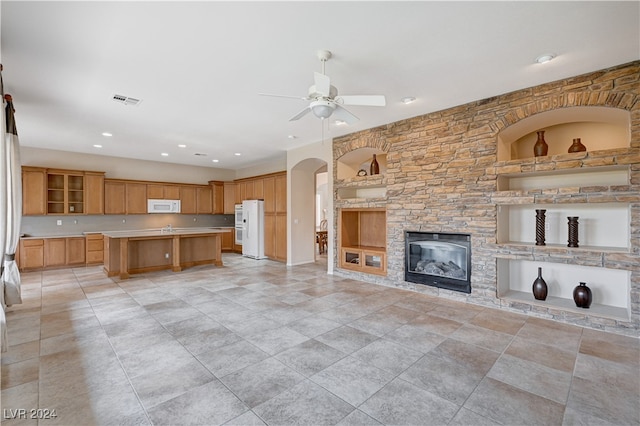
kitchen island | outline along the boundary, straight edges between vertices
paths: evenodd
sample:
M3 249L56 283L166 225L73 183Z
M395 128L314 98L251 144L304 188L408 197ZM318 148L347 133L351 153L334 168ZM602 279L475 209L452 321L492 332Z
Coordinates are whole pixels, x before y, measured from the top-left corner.
M218 229L202 228L183 228L178 229L115 231L103 232L104 238L104 270L109 277L117 276L121 279L127 279L132 274L168 269L177 272L189 267L205 264L211 264L222 267L221 246L222 234L227 231Z

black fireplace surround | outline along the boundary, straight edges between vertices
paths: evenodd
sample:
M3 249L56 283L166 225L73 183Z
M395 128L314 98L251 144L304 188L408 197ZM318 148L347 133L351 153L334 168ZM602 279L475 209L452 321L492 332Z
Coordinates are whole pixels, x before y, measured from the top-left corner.
M471 293L471 234L421 232L405 231L405 281L419 284L423 284L445 289L467 293Z

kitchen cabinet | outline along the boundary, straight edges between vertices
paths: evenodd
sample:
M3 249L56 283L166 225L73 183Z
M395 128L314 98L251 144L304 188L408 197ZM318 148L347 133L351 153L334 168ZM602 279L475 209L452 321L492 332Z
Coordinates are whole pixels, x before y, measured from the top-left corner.
M224 182L218 181L212 181L208 183L210 183L212 190L212 214L224 214L225 203L224 196Z
M103 244L103 235L98 233L93 234L87 234L85 243L86 251L85 257L87 265L102 264L103 262L104 249Z
M71 266L84 265L86 262L86 255L85 251L86 243L86 237L70 237L66 239L65 244L66 248L65 255L66 253L65 262L65 266Z
M85 203L85 207L86 214L92 215L95 214L104 214L104 172L92 172L86 171L85 174L86 197Z
M234 250L235 230L232 228L213 228L218 230L225 231L220 235L222 236L221 243L221 248L223 252L233 252Z
M224 209L223 214L235 214L235 206L236 202L235 197L236 185L232 182L223 182L224 194Z
M276 213L287 212L287 178L286 173L282 174L275 175L275 209Z
M40 269L44 267L44 239L21 239L19 244L18 261L19 270Z
M78 171L68 171L47 169L47 208L46 213L55 215L76 214L85 214L85 195L84 172Z
M66 265L66 238L44 238L44 267L57 267Z
M287 194L286 183L286 173L277 173L279 174L270 175L260 179L261 183L258 186L254 185L254 193L256 186L260 188L264 200L265 212L265 254L269 259L281 261L286 261L287 257L287 219L286 198Z
M105 214L119 214L121 215L126 213L125 192L125 183L120 181L105 180L104 187L104 208Z
M126 214L147 214L147 201L146 184L134 182L126 182L125 188Z
M212 214L212 188L209 186L196 186L196 210L197 214Z
M160 183L147 183L147 199L157 199L178 200L180 197L180 187L176 185Z
M46 169L41 168L22 166L22 187L23 197L22 201L23 215L46 215L46 210L45 202L46 196Z
M180 189L181 211L182 214L196 214L197 210L196 205L196 188L192 186L181 186Z
M263 189L264 207L265 213L275 213L275 176L270 176L263 179Z

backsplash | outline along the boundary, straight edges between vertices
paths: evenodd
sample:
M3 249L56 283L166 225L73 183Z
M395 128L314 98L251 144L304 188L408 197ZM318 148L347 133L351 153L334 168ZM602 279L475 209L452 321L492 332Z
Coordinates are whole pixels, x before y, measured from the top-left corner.
M149 229L165 227L170 224L174 228L199 227L234 227L234 215L207 215L159 214L150 214L146 215L83 215L73 216L69 215L22 216L21 233L27 236L58 236L79 235L85 232L94 232L120 230ZM56 224L61 220L61 225Z

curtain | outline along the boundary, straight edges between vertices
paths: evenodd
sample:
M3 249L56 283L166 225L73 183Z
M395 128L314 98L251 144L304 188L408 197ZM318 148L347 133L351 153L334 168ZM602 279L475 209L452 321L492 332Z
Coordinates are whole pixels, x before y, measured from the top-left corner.
M20 147L14 117L14 110L11 95L5 95L2 86L2 95L5 108L2 125L3 141L0 151L0 163L3 167L0 173L0 229L0 254L2 254L1 279L0 277L1 289L0 301L2 305L1 322L2 352L6 351L8 346L6 326L5 306L9 306L22 303L20 275L16 261L15 255L19 241L22 211L22 195L21 166L19 153Z

